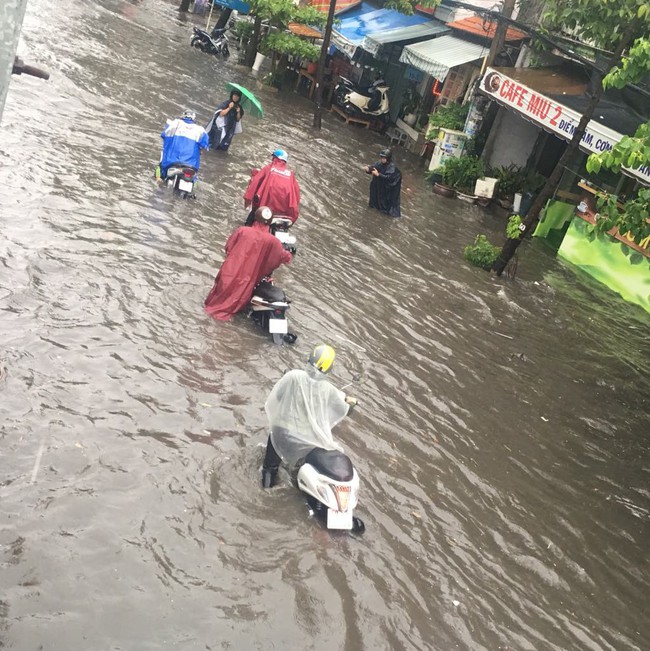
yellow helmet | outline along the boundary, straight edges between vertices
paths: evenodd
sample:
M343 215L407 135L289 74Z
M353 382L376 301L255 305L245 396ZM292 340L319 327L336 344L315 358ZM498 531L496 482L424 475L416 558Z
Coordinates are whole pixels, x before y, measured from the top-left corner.
M315 347L310 355L309 360L308 360L311 365L323 373L328 373L331 369L334 363L335 357L336 356L334 348L326 344L322 344Z

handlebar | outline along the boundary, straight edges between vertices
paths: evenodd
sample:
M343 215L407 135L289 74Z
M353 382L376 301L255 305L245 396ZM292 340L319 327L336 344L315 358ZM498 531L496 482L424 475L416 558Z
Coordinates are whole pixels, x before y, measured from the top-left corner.
M15 57L15 58L12 70L12 74L18 74L16 75L24 74L47 80L49 79L50 73L37 67L24 64L24 63L19 57Z

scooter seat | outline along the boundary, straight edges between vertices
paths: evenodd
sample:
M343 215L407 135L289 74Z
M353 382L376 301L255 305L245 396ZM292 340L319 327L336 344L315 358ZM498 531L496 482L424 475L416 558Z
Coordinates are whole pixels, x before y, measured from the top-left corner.
M305 463L309 463L317 472L337 481L345 482L353 480L354 470L351 460L344 454L337 450L327 450L320 448L314 448L309 452L305 458Z
M266 281L261 281L254 291L254 296L258 296L266 301L273 303L276 302L286 302L286 296L284 291L280 288Z

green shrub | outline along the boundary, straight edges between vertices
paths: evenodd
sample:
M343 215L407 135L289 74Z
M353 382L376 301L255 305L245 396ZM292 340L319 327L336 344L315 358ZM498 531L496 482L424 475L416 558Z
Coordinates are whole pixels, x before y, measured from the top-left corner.
M304 61L318 61L320 56L320 47L313 44L292 34L284 32L277 32L268 35L263 40L263 47L271 51L275 51L280 54L285 54L301 58Z
M463 106L456 104L438 107L434 113L430 114L429 119L429 125L432 127L445 128L453 130L462 130L465 124L469 109L469 104Z
M449 158L445 160L444 165L434 170L442 176L443 183L465 193L473 193L477 179L484 177L486 172L486 166L482 159L475 156L462 156L457 158Z
M241 39L243 43L247 43L251 36L253 32L254 26L253 22L246 20L238 20L235 24L232 30L235 37L239 40Z
M521 216L517 214L512 214L509 218L508 223L506 227L506 236L510 239L519 239L521 233L520 226L522 222Z
M499 198L512 201L515 193L522 192L527 174L526 170L513 164L506 166L501 166L493 169L491 173L493 177L498 179L497 194Z
M464 258L473 265L489 271L497 259L501 250L500 248L495 246L487 239L485 235L477 235L473 244L469 245L464 248Z

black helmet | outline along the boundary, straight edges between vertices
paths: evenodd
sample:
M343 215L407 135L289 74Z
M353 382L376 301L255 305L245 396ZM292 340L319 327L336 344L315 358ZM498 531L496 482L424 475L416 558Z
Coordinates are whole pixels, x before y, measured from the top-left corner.
M387 158L388 161L392 160L392 151L389 149L385 149L381 151L380 150L379 157L383 157Z

